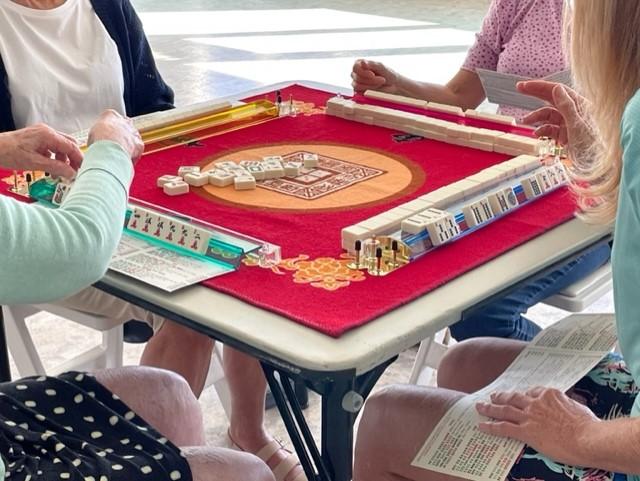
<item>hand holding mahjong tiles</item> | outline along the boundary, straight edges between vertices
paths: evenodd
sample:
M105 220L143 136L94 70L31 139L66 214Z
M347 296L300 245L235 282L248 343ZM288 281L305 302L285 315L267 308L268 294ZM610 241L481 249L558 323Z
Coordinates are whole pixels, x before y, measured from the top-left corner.
M126 227L131 231L141 234L150 239L159 241L170 244L176 247L202 255L206 254L211 236L207 230L198 227L158 213L139 207L135 207L131 213Z
M298 160L285 160L280 156L270 156L264 157L260 160L245 160L238 163L231 161L219 161L214 163L215 169L204 172L200 172L200 167L194 166L183 166L179 168L177 176L169 174L161 176L157 179L157 186L163 188L165 194L173 196L189 193L189 187L201 187L208 184L218 187L225 187L233 184L236 190L252 190L256 188L258 181L284 177L294 178L301 174L303 169L313 169L318 167L319 155L311 153L302 153Z

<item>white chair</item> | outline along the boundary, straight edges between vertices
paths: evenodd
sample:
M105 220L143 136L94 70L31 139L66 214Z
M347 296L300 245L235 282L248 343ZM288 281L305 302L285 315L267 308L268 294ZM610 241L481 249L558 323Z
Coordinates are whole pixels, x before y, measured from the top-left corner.
M8 345L19 373L21 377L48 374L52 375L71 370L92 370L122 366L123 358L123 328L122 324L109 319L88 315L55 305L45 304L43 305L18 305L2 307L6 326ZM43 364L27 325L28 318L44 310L59 317L72 320L77 323L98 331L102 334L101 343L82 353L62 364L46 370Z
M574 313L581 312L612 290L612 275L610 261L590 275L543 301L546 304ZM440 363L448 348L449 340L448 329L422 341L419 348L409 379L410 384L427 384L429 380L429 370L437 370Z
M123 365L123 324L106 318L89 315L52 304L24 305L2 306L9 348L20 376L24 377L38 375L55 375L70 370L91 371L99 369L119 367ZM27 324L29 317L44 311L93 329L101 333L101 343L95 346L62 364L46 369L37 350ZM216 342L210 365L205 387L213 385L228 418L230 414L230 392L223 372L221 350Z
M449 328L447 328L424 340L420 344L409 379L410 384L426 385L431 384L433 371L437 370L439 365L449 346L450 338Z
M568 287L559 293L544 300L545 304L574 313L581 312L612 290L613 286L611 263L608 262L590 275Z

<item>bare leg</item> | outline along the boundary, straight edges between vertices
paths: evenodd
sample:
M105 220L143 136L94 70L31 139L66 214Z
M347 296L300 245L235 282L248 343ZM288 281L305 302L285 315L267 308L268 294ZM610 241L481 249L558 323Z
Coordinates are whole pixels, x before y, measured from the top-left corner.
M428 436L445 413L463 394L450 390L413 386L396 385L386 388L372 395L366 403L362 419L359 427L355 452L354 481L451 481L459 479L453 477L410 466L412 461Z
M186 379L194 394L199 397L204 387L210 364L214 343L210 338L189 328L170 321L165 321L159 330L149 341L142 355L140 364L173 371L181 375Z
M199 446L204 444L204 430L201 410L198 402L185 380L173 372L146 367L133 366L104 370L96 373L96 379L113 393L117 395L137 414L177 446Z
M265 430L263 425L265 396L267 383L259 363L256 359L225 345L223 358L225 374L231 391L232 413L231 411L229 434L238 444L248 451L255 452L269 442L271 438Z
M486 337L470 339L455 345L450 348L442 360L437 373L437 382L439 387L467 393L474 392L485 387L497 378L507 368L526 346L526 342L507 339Z
M97 372L96 379L113 393L117 395L135 412L177 446L190 446L181 449L185 455L192 471L194 481L247 481L274 481L273 476L267 465L254 456L225 449L204 447L204 431L200 405L185 380L173 372L146 367L125 367Z
M225 345L223 360L225 373L230 388L232 409L229 432L232 439L240 448L248 452L256 453L274 438L264 429L264 413L266 388L267 384L261 366L256 359ZM274 467L282 461L287 455L286 451L280 450L267 462L270 467ZM286 480L294 479L303 469L299 466L291 471Z
M245 453L221 448L187 447L181 449L185 455L191 469L194 481L274 481L273 475L267 466L255 456Z

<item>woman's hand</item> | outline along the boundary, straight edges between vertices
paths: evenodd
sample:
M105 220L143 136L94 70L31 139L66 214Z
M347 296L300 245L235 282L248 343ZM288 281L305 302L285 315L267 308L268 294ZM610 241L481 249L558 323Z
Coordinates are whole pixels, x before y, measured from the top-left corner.
M523 120L524 124L539 125L535 131L536 135L554 138L557 143L567 148L571 158L580 159L595 142L595 137L584 112L584 107L587 103L586 99L573 90L561 84L539 80L519 82L518 90L522 93L536 97L550 104L550 106L543 107L526 116Z
M399 93L399 75L394 71L388 68L379 62L360 59L354 63L351 75L352 79L352 86L355 92L363 92L367 90L377 90L389 93Z
M480 423L479 429L483 432L503 437L508 437L521 441L558 462L570 465L580 465L584 460L582 452L589 437L587 433L598 425L601 421L585 406L571 399L563 393L555 389L543 388L534 388L524 393L504 392L491 394L491 403L478 403L476 407L480 414L489 417L490 421Z
M48 172L55 177L73 178L82 161L82 154L73 138L42 124L38 124L19 130L0 134L0 166L12 170L36 170Z
M144 148L144 144L138 131L134 126L131 120L122 116L113 110L108 110L102 113L100 117L91 129L89 134L88 145L101 140L109 140L119 144L130 156L134 163L139 159L143 152Z

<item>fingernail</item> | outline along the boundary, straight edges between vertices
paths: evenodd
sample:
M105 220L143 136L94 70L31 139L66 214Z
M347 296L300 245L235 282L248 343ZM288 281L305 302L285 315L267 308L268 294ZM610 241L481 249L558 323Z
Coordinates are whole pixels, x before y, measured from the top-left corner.
M562 85L557 85L554 89L554 93L555 93L561 96L568 96L568 94L564 86Z

